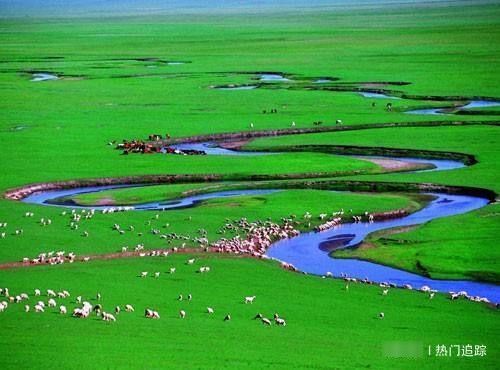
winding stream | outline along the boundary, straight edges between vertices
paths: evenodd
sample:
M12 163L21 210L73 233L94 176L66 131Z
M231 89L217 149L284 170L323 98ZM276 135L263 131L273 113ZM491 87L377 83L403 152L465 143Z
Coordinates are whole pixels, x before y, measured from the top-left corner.
M303 272L320 275L330 272L336 277L340 277L342 273L360 279L367 278L372 281L393 283L399 286L410 283L416 290L425 285L442 292L455 291L465 291L471 295L485 297L494 302L500 302L500 286L480 282L431 279L405 271L370 262L353 259L341 259L333 258L328 254L334 249L354 246L363 241L366 236L372 232L397 227L422 224L431 220L465 213L488 205L488 200L478 197L459 195L431 194L436 198L419 211L402 218L368 223L347 223L323 232L312 232L304 233L294 238L276 242L267 251L268 256L284 262L290 263ZM208 193L167 201L138 204L128 208L135 210L168 210L193 207L205 200L241 196L272 194L280 189L243 189ZM74 208L100 209L113 208L109 206L77 206L64 201L59 198L82 194L129 187L140 187L149 185L114 185L110 186L86 187L35 193L21 200L27 203ZM187 143L174 146L180 149L206 150L207 154L224 155L262 155L271 153L235 151L219 147L212 143ZM375 157L386 159L402 160L415 163L432 163L436 168L427 171L440 171L464 167L463 163L457 161L411 158ZM360 159L374 157L362 156L354 156Z

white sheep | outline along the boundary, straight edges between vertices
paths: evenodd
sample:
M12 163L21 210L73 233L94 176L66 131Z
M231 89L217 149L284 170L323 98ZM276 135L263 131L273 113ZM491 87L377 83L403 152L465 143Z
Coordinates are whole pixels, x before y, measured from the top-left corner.
M278 318L275 319L276 324L280 326L286 326L286 321L283 319L278 317Z
M48 300L48 307L56 307L56 305L57 305L55 300L51 298L51 299Z
M263 324L270 326L272 325L271 321L268 319L264 317L261 320Z
M384 312L380 312L379 314L379 318L382 319L385 317L385 316Z
M134 309L132 305L128 304L126 304L125 307L125 311L128 312L134 312Z
M62 304L59 308L59 310L60 314L64 315L67 314L67 308L63 305Z
M47 296L54 297L56 297L56 294L53 290L49 289L47 291Z
M245 304L249 303L252 304L256 297L257 296L248 296L246 297L245 298Z
M191 265L195 263L195 258L194 258L187 260L186 264Z
M119 315L117 314L119 314L121 309L120 310L120 306L116 306L115 309L115 314Z
M176 272L176 268L173 267L169 269L170 274L172 274Z
M180 310L179 314L181 319L184 319L186 316L186 312L184 310Z
M44 312L44 307L41 307L43 306L37 304L36 306L35 304L35 312L39 313L40 312Z
M207 313L209 314L213 314L214 313L214 309L210 307L207 307Z
M139 275L143 278L145 278L148 274L148 272L144 271L146 272L141 272L141 275Z
M159 278L160 274L160 272L155 272L154 276L155 278Z
M25 305L25 312L29 312L30 310L30 306L29 305Z

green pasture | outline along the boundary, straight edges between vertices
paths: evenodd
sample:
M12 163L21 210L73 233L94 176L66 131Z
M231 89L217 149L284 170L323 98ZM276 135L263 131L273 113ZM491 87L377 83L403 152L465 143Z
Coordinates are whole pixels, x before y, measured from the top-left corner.
M117 305L131 304L136 309L134 313L120 312L115 323L106 323L93 315L87 320L58 315L58 309L47 309L45 313L24 312L24 304L12 304L0 317L2 332L0 346L10 350L1 360L5 367L42 368L52 366L56 357L60 368L94 368L98 363L120 368L355 368L365 367L410 369L419 368L495 368L498 346L496 342L497 312L483 305L464 301L451 301L440 294L430 300L427 294L392 288L387 296L382 296L380 287L351 284L347 292L342 281L307 276L282 270L275 263L246 259L199 255L194 265L185 265L188 256L175 255L168 257L99 261L83 264L15 270L0 271L0 280L14 292L31 292L35 289L69 290L71 298L56 300L72 311L76 295L96 305L96 293L101 293L103 309L111 313ZM458 357L441 358L434 355L436 344L463 344L486 345L487 357L462 358ZM392 358L383 350L392 344L417 346L416 358ZM254 318L258 312L269 318L276 312L287 321L287 325L267 327ZM143 317L146 307L157 310L162 317L158 320L149 320ZM160 278L139 278L141 271L161 272ZM211 267L211 272L200 274L195 272L202 264ZM244 296L256 295L254 304L243 304ZM177 314L182 308L186 313L186 318L181 320ZM207 305L216 310L212 316L206 313ZM170 267L176 267L175 275L166 273ZM226 314L231 314L231 321L222 321ZM192 301L184 300L188 294L192 294ZM384 319L377 318L380 312L384 312ZM179 294L183 295L184 301L177 301ZM427 353L430 344L431 356Z
M451 4L370 9L252 14L212 14L85 18L0 18L0 192L41 182L149 175L188 174L218 174L224 181L216 183L159 185L76 196L73 200L88 206L105 201L124 204L173 199L191 192L213 191L264 178L268 181L289 175L321 179L426 183L472 187L499 191L498 106L439 116L405 114L405 110L456 105L478 98L500 99L499 84L500 5ZM460 300L453 302L440 293L432 299L420 292L392 289L386 297L377 286L351 284L347 292L343 281L283 271L276 262L201 253L194 267L184 264L189 255L172 255L166 258L134 258L0 270L0 287L9 287L12 293L31 292L36 288L69 289L72 298L58 302L73 310L77 294L93 302L100 291L106 311L128 303L137 307L134 314L121 313L116 323L105 323L95 317L80 321L49 310L45 314L24 313L24 304L11 304L0 316L1 368L285 368L356 368L399 369L498 368L497 311L491 306ZM216 233L225 222L245 217L252 221L297 215L299 229L305 232L319 223L318 215L343 209L350 215L404 208L414 212L426 202L424 198L406 194L339 193L307 189L291 189L269 194L210 200L191 208L160 212L97 213L91 220L81 220L79 230L70 230L70 216L59 207L37 206L7 199L0 199L0 223L8 223L0 242L0 263L15 262L45 252L63 250L80 256L112 253L142 243L148 249L180 246L154 235L152 230L196 237L202 228L207 230L209 242L234 235ZM256 139L248 144L249 149L284 149L298 145L348 145L456 152L475 156L477 164L452 171L386 174L378 165L349 157L310 151L247 157L140 154L123 155L113 147L125 139L146 139L151 134L169 135L173 138L216 133L279 129L313 127L315 120L332 127L339 118L345 126L398 122L475 121L473 126L425 127L370 129ZM361 248L339 252L339 256L366 259L439 278L499 282L498 209L497 203L467 214L436 220L405 232L372 235ZM437 345L487 345L487 357L429 357L427 349ZM416 359L390 358L383 351L385 344L416 344L422 356ZM267 327L252 319L259 312L270 317L275 311L287 319L287 327ZM407 99L377 99L361 97L359 89L384 90ZM260 72L284 73L291 82L259 83ZM257 89L241 91L220 90L213 87L229 84L260 84ZM60 80L30 82L34 72L55 73ZM142 318L145 307L157 308L162 316L159 321ZM160 279L137 277L141 271L162 271ZM193 293L193 302L176 301L179 294ZM310 228L302 222L305 211L314 215ZM254 305L242 304L245 295L257 295ZM204 263L213 269L209 274L194 273ZM327 85L313 82L319 78L333 78ZM213 318L204 312L209 305L216 309ZM180 308L188 312L185 321L177 317ZM116 222L126 232L122 235L112 229ZM40 219L52 219L51 225L41 226ZM231 322L222 322L226 313L232 314ZM178 269L172 276L166 273L171 266Z

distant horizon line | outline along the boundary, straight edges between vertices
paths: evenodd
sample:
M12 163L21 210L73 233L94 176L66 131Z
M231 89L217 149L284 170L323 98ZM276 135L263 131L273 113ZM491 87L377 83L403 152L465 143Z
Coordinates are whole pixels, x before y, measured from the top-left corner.
M440 7L463 6L494 5L500 5L497 0L477 0L472 3L467 0L386 0L370 0L352 1L340 0L330 4L321 3L311 4L304 1L282 4L276 3L253 5L244 4L239 6L211 7L194 5L166 7L137 7L127 6L131 9L115 4L109 4L104 8L95 6L71 8L67 6L62 8L58 5L54 4L48 6L19 8L19 4L10 8L4 4L5 0L0 0L0 19L15 19L20 18L39 19L90 18L109 18L155 16L190 16L197 15L201 16L232 15L259 15L263 13L275 14L284 12L289 13L329 11L370 10L385 9L389 7L403 8L416 7Z

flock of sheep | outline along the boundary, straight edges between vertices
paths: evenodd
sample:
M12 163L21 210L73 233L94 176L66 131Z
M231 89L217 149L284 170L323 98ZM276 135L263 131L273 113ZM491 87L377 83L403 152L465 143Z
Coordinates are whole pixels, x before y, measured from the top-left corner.
M47 301L41 300L42 293L40 289L34 289L33 296L37 301L31 305L26 303L30 300L30 296L26 293L21 293L17 295L12 295L9 288L0 288L0 296L7 298L0 302L0 313L5 311L11 304L20 304L24 302L24 311L27 313L33 310L36 313L43 313L49 309L58 310L60 315L68 315L68 309L66 305L57 303L56 299L63 301L68 299L71 295L66 289L58 292L47 288L45 296ZM106 322L116 322L119 314L123 311L129 313L135 312L133 305L129 304L119 305L114 307L114 313L104 311L101 302L103 297L98 292L95 299L97 303L93 304L88 301L84 301L81 296L76 297L74 303L78 305L72 310L71 317L84 319L90 317L92 313ZM144 317L150 319L160 319L159 312L150 308L145 308L144 313ZM273 317L276 325L282 326L286 326L286 320L280 317L276 312ZM260 319L264 325L272 325L271 320L258 313L254 319ZM242 302L245 304L251 304L255 301L256 296L245 296ZM187 316L186 311L181 309L178 316L184 320ZM206 307L206 314L213 315L216 311L211 307ZM231 316L228 312L224 317L223 321L231 321ZM187 300L192 301L192 295L188 293ZM183 300L182 293L178 298L179 302ZM147 276L142 273L141 276Z

